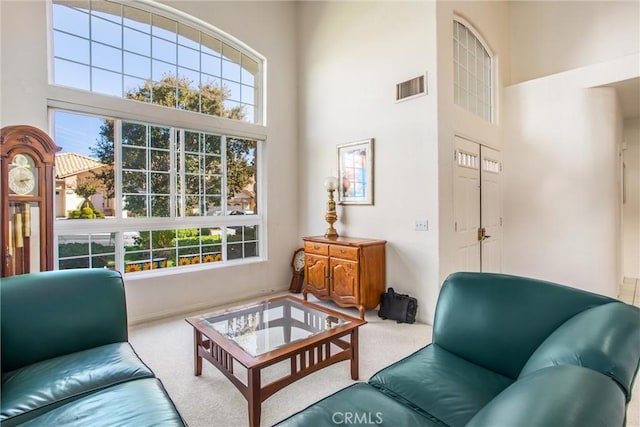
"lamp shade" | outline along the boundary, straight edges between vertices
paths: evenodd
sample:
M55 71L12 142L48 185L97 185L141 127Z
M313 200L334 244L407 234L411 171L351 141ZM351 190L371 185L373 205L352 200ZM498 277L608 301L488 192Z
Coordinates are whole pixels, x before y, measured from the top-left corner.
M327 191L333 191L337 189L338 184L338 180L335 176L331 176L325 178L323 183L324 187Z

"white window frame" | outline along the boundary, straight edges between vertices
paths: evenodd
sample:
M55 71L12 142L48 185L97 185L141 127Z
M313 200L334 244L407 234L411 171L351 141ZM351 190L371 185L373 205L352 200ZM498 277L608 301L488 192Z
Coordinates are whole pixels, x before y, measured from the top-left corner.
M257 140L257 174L256 179L259 190L257 195L258 213L254 215L238 216L171 218L140 218L56 221L54 228L55 242L62 234L89 234L117 228L116 249L116 260L123 260L121 253L123 249L122 232L180 228L194 226L216 227L250 225L258 225L258 256L230 261L209 263L179 268L161 268L133 274L132 278L151 277L155 275L178 274L183 272L259 262L267 260L266 206L265 157L264 153L267 136L265 99L266 59L242 42L203 21L171 8L148 0L128 0L127 4L185 23L219 38L230 45L259 59L259 74L256 80L256 124L242 121L160 106L53 84L53 58L52 39L53 33L52 2L47 0L48 26L48 47L47 51L49 84L46 90L49 115L50 134L54 134L54 110L62 110L72 113L93 115L211 133L242 138ZM102 221L109 221L109 226L96 229ZM56 242L53 255L58 259L58 246ZM117 209L121 201L116 197ZM226 248L226 238L222 245ZM118 265L119 270L124 265Z

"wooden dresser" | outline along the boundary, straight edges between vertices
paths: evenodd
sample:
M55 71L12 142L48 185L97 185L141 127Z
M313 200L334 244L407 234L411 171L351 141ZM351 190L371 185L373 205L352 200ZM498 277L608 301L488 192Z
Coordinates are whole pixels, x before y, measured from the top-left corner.
M305 283L303 294L306 301L308 292L323 300L330 300L343 307L357 307L363 320L365 309L372 309L379 305L381 294L385 292L386 283L385 254L385 247L386 241L370 239L350 237L327 238L320 236L304 237L305 263Z

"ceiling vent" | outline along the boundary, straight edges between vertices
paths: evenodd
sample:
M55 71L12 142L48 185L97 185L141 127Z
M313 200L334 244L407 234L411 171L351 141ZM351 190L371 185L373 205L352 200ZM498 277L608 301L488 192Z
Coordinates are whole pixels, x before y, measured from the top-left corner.
M427 94L426 79L426 73L419 76L403 82L396 84L396 102L405 101L416 97L425 95Z

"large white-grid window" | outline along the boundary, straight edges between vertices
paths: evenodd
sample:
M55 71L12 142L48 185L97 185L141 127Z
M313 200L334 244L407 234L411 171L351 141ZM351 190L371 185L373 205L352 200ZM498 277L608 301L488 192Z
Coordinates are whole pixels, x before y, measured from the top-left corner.
M170 268L202 268L203 264L217 265L260 258L264 238L263 205L260 201L260 162L265 129L261 126L262 72L264 60L235 41L196 20L185 22L185 17L150 2L89 0L52 0L52 88L65 88L51 92L58 98L50 100L51 129L57 144L63 148L56 158L56 252L59 269L88 267L117 269L128 274L143 274L147 271ZM144 102L140 109L131 107L136 102ZM187 111L176 114L175 109Z
M206 32L193 25L143 9L143 3L96 0L53 0L53 76L56 84L212 115L257 122L258 115L260 60L217 35Z
M472 113L477 115L489 122L492 122L493 113L492 90L492 59L488 51L483 44L468 27L454 19L453 27L454 88L454 103Z

